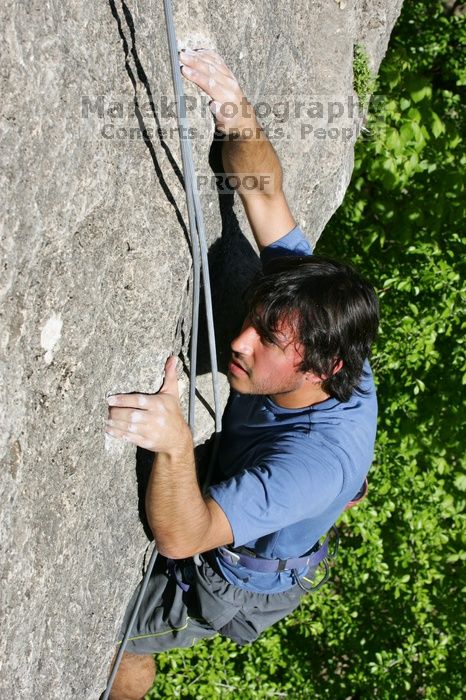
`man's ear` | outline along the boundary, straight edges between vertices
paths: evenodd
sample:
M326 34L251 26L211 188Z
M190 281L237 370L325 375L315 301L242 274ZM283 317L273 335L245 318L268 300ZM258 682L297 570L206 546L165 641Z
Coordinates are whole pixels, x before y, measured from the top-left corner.
M315 374L311 371L309 371L305 373L306 375L306 380L314 384L318 384L328 379L327 375L320 376L320 377ZM343 360L336 360L333 367L332 372L332 376L339 372L343 366Z
M343 361L340 359L336 361L335 360L334 366L332 372L332 376L336 374L342 369L343 365Z

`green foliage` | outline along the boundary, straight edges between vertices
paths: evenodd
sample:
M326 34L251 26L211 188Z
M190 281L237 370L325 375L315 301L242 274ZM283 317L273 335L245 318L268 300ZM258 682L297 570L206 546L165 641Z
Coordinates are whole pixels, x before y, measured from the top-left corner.
M359 99L361 107L365 109L368 105L369 99L375 87L375 80L369 65L369 58L365 49L361 44L355 44L353 54L353 83L354 89Z
M441 2L421 3L407 0L381 72L369 124L369 139L357 145L354 177L343 205L331 221L318 251L349 259L377 286L381 307L381 331L372 362L378 383L380 410L379 432L368 500L343 516L340 523L343 546L330 583L313 597L307 597L296 613L263 635L254 645L241 648L219 637L190 649L158 655L160 673L152 697L319 700L391 700L415 698L460 700L464 696L465 638L464 596L466 465L464 454L465 310L464 268L465 240L460 227L465 215L462 194L466 158L460 137L466 125L462 100L466 78L461 49L466 42L465 18L445 15Z

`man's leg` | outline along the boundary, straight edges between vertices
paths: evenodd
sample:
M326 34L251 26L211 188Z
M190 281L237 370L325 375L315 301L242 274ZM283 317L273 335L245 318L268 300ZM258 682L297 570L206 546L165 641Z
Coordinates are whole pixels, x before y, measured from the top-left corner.
M172 572L165 557L159 556L145 593L137 618L132 627L132 635L128 640L128 650L123 654L122 661L110 694L110 700L141 700L151 687L154 681L156 667L152 655L173 648L191 647L195 641L218 634L208 623L203 620L198 608L195 588L193 582L195 566L191 560L180 561L177 572ZM123 639L140 589L138 585L127 608L118 638ZM186 583L192 584L187 592L180 586L175 574Z
M121 663L110 694L110 700L142 700L153 684L156 671L156 667L152 655L142 655L124 652Z

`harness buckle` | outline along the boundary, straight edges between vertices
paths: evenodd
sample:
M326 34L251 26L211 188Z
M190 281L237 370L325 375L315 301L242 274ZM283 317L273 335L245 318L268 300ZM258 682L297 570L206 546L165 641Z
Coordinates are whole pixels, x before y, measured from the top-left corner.
M230 562L232 566L238 566L240 561L240 555L237 553L225 547L218 547L219 551L225 556L230 559Z

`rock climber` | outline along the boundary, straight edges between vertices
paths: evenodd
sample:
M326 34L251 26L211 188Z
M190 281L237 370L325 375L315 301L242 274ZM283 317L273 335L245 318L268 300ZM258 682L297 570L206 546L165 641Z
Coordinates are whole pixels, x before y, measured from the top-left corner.
M110 397L107 432L155 453L146 496L146 514L160 553L111 693L112 700L141 699L151 686L155 675L154 653L185 646L220 633L241 645L252 642L265 629L293 611L313 584L320 541L361 487L372 461L376 427L377 402L368 357L378 327L378 304L373 288L346 264L312 255L311 247L297 224L283 192L281 163L233 74L216 52L201 49L181 52L182 74L209 95L217 131L223 134L222 156L225 172L237 176L239 193L261 256L264 272L249 294L247 315L239 335L232 341L228 378L232 391L223 417L221 441L211 486L203 496L197 477L192 435L180 408L175 357L168 358L162 388L156 395L122 394ZM241 187L241 174L257 175L258 188ZM121 628L123 634L137 594L136 590Z

